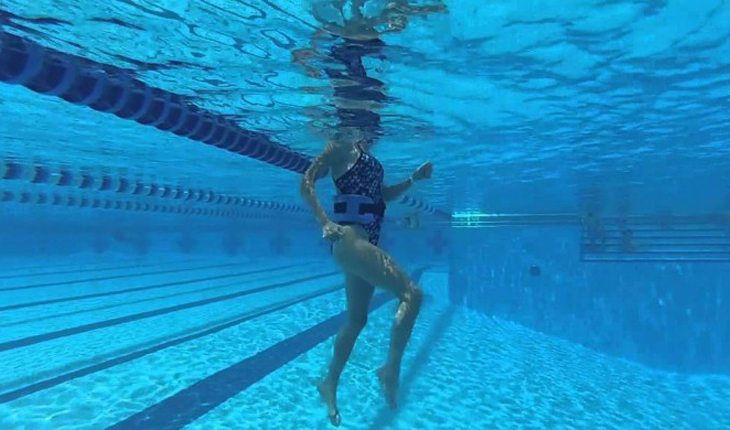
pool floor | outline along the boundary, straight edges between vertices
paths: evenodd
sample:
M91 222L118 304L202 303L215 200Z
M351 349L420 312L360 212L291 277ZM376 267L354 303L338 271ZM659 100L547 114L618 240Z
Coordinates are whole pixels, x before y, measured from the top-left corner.
M341 277L330 262L278 259L253 261L231 258L182 258L178 256L134 261L79 261L30 267L4 262L0 277L0 429L104 429L108 428L273 429L331 429L313 384L322 375L332 349L333 335L342 322L344 305ZM438 296L429 293L444 287L438 277L429 276L429 267L410 267L429 295L405 356L398 410L392 413L384 405L374 372L384 359L395 302L384 295L376 297L370 317L344 373L338 394L344 429L562 429L582 428L631 429L730 429L730 378L719 376L687 376L656 371L500 320L447 304Z

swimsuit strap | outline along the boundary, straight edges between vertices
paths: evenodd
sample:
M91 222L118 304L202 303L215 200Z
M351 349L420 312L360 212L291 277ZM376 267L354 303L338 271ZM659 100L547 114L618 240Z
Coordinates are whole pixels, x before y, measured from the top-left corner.
M359 152L358 158L356 160L342 175L334 180L335 184L352 173L358 165L362 161L366 154L362 149L359 144L355 145Z

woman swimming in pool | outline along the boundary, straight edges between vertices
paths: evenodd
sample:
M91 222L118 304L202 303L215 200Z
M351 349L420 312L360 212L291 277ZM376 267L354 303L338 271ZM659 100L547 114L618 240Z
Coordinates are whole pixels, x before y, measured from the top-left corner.
M370 301L376 286L385 288L398 298L399 304L392 330L388 357L378 374L388 405L395 408L402 356L421 306L422 292L390 256L377 246L385 210L385 203L398 197L414 183L432 177L431 162L424 163L404 182L390 186L383 185L383 167L370 151L381 132L379 114L361 106L364 101L376 106L386 100L381 82L367 75L362 59L367 55L378 55L384 45L375 26L385 23L387 27L383 31L401 31L405 26L407 14L443 11L443 6L410 6L406 0L391 1L379 16L365 19L363 12L364 0L351 0L351 19L345 20L342 12L343 25L327 24L324 30L337 40L328 51L328 60L341 67L326 67L325 71L334 86L339 132L329 140L323 152L315 158L303 177L301 191L323 228L323 238L332 242L332 255L345 274L348 319L336 337L333 357L326 376L318 385L319 394L327 405L329 419L333 425L340 426L341 419L337 406L336 393L339 379L357 338L366 323ZM316 195L315 181L327 172L331 175L338 192L334 208L334 221L330 220ZM301 61L317 54L298 55L294 52L294 61L304 66L309 76L319 76L318 71ZM345 2L338 0L333 3L341 12Z
M348 319L336 338L333 358L327 376L317 387L328 408L328 414L332 424L339 425L341 420L337 407L336 392L339 379L357 338L367 321L369 303L374 291L374 286L384 287L398 298L399 304L392 329L390 347L387 360L377 373L390 408L396 408L396 396L402 356L421 306L422 292L390 256L377 246L386 202L395 198L406 190L416 181L430 178L432 171L432 163L424 163L404 182L391 186L383 186L383 167L369 151L369 143L365 140L354 140L340 134L329 141L324 151L316 157L305 174L301 186L302 194L312 208L323 229L323 238L332 242L332 252L335 260L345 273ZM344 214L337 223L330 220L316 195L315 182L321 173L329 170L339 195L334 212ZM357 215L348 220L347 214L370 215L357 220Z

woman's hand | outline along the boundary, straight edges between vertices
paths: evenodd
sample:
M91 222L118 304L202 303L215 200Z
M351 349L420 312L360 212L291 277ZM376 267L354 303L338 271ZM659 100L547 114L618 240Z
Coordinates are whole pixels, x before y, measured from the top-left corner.
M343 226L334 223L329 220L323 227L322 231L322 235L323 239L333 242L337 241L343 236L345 231Z
M430 161L423 164L415 170L411 178L415 181L426 179L430 179L432 175L433 169L433 165Z

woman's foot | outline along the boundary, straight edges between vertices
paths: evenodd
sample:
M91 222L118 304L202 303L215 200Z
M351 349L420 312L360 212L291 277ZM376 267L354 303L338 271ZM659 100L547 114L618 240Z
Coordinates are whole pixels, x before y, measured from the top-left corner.
M377 374L388 406L392 409L397 409L397 401L396 401L398 385L398 376L396 373L389 370L385 366L378 369Z
M328 417L332 425L339 427L341 423L341 418L336 403L336 387L335 387L325 379L325 380L317 384L317 388L321 398L326 404L328 411Z

